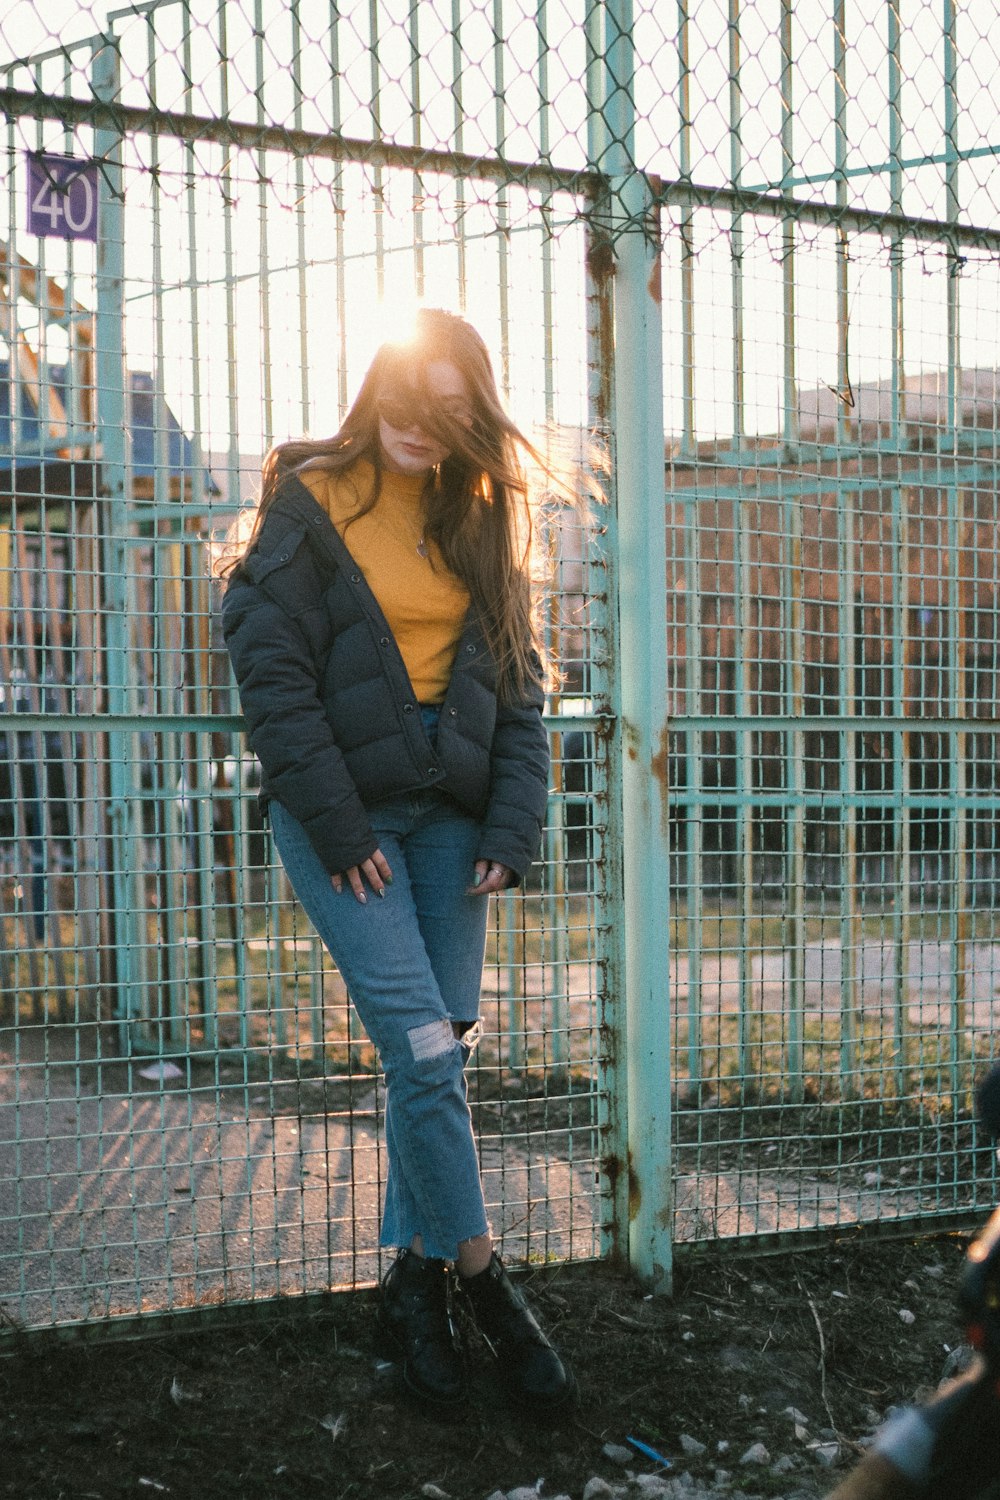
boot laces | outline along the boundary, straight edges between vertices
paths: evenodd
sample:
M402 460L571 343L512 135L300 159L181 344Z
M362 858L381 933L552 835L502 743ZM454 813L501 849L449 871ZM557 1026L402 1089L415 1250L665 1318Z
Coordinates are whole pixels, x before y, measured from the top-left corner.
M520 1291L511 1282L502 1266L497 1272L492 1269L489 1277L470 1298L477 1322L488 1341L508 1341L518 1344L534 1344L547 1348L548 1341Z
M400 1320L405 1323L410 1334L415 1340L452 1342L454 1332L448 1304L448 1290L447 1273L435 1265L416 1266L407 1264L400 1266L399 1276L400 1282L395 1298Z

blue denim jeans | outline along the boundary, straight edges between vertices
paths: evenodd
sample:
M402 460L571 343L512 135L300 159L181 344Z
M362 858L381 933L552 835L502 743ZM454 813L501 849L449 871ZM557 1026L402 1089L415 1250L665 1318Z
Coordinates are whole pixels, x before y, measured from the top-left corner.
M422 1235L425 1255L455 1260L459 1242L487 1232L487 1221L463 1070L472 1048L456 1038L453 1021L467 1027L477 1023L489 898L470 895L479 826L441 792L428 790L396 797L368 807L374 833L394 876L381 899L366 885L367 903L360 904L346 883L339 895L300 824L278 802L271 802L270 816L277 849L296 895L338 967L362 1023L378 1051L386 1082L385 1133L388 1169L380 1242L384 1246L408 1246L416 1234Z

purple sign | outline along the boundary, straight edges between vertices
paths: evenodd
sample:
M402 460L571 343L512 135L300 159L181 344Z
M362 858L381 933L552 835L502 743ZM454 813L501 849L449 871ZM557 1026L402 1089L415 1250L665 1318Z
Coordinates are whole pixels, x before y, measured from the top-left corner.
M28 206L27 228L29 233L39 236L53 236L69 239L97 240L98 201L98 166L95 160L45 153L29 152L27 156L28 182L27 202Z

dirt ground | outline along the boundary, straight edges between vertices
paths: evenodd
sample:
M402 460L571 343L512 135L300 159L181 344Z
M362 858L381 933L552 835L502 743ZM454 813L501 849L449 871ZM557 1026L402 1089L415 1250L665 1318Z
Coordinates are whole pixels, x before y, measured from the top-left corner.
M953 1305L964 1237L956 1235L918 1240L845 1239L820 1250L764 1257L704 1255L680 1262L673 1299L647 1298L626 1276L607 1266L591 1264L535 1271L529 1293L577 1374L580 1400L557 1425L536 1425L505 1403L481 1348L474 1352L473 1402L451 1422L432 1419L398 1392L392 1367L380 1368L373 1346L371 1294L333 1295L320 1314L131 1341L56 1341L47 1335L13 1335L0 1362L0 1494L56 1500L98 1500L127 1495L252 1500L407 1500L440 1491L454 1500L475 1500L542 1480L539 1495L579 1497L593 1474L621 1483L627 1470L602 1450L634 1436L713 1489L721 1466L732 1473L732 1485L758 1496L821 1496L833 1487L838 1471L822 1468L809 1442L840 1440L843 1466L888 1407L930 1392L961 1335ZM771 1464L741 1468L744 1451L762 1441ZM628 1467L639 1473L657 1473L657 1463L637 1454ZM705 1445L704 1454L685 1454L680 1435ZM792 1406L806 1418L796 1436Z

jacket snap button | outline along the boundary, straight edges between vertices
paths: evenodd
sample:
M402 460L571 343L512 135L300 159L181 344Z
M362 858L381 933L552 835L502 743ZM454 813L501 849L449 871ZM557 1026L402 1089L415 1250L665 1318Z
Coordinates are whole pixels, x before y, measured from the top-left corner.
M279 559L280 562L285 562L289 560L289 555L286 551L280 554Z
M314 526L318 526L322 525L323 520L322 516L317 515L313 519L312 523Z
M467 654L475 654L476 648L474 645L471 644L466 647Z
M404 705L404 713L413 713L413 706L410 702Z
M449 715L453 717L457 716L457 709L452 706L449 710Z
M361 575L356 572L351 574L351 581L358 584L361 580Z
M436 768L432 766L433 767L428 768L427 775L430 777L436 776L437 772Z
M380 644L384 647L388 647L390 643L389 638L390 637L384 636L380 639Z

